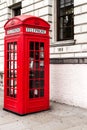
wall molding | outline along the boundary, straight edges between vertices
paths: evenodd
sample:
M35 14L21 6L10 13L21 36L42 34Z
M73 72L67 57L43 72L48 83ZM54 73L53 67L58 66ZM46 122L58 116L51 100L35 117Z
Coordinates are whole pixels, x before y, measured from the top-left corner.
M50 60L50 64L87 64L87 58L51 58Z

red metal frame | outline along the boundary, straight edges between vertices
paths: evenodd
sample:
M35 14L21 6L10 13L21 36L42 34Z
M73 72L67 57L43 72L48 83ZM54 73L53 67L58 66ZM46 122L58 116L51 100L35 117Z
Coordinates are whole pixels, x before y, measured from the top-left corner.
M50 26L47 22L40 18L34 16L22 15L21 15L8 20L4 27L5 29L5 47L4 52L5 56L4 61L4 75L5 73L4 80L4 109L7 110L14 112L20 115L28 114L28 113L40 111L49 109L49 30Z

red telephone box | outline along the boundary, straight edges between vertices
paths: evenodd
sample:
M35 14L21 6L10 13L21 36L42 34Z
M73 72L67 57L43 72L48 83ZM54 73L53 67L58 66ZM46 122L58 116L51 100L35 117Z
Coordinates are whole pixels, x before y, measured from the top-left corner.
M50 26L47 22L40 18L34 16L24 15L20 15L22 16L17 16L7 21L7 22L4 27L5 29L5 47L4 74L4 109L7 110L14 112L20 115L23 115L28 113L40 111L49 109L49 30Z

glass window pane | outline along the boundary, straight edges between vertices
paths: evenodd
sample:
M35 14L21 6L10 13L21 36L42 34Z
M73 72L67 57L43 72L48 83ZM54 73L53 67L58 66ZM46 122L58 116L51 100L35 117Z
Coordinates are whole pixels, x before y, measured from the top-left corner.
M13 79L11 79L11 85L13 88Z
M40 83L39 80L35 80L35 88L36 88L40 87Z
M58 14L58 19L57 17L58 23L58 34L57 37L58 35L58 40L66 40L73 39L74 35L74 25L73 27L74 24L73 19L74 13L73 8L73 4L72 0L61 0L57 3L61 6L58 6L58 12L57 10ZM72 30L71 32L71 28L72 26ZM67 34L68 32L68 36Z
M44 95L44 89L41 89L40 92L40 97L43 97Z
M40 78L44 78L44 71L40 71Z
M40 51L44 51L44 43L42 41L40 44Z
M40 68L43 69L44 67L44 61L40 61Z
M32 58L31 57L30 62L29 68L32 69L34 68L34 62Z
M34 88L35 84L35 81L34 80L30 80L29 84L30 88L30 89Z
M30 50L34 50L34 42L30 42Z
M40 52L40 58L43 59L44 57L44 52Z
M17 53L14 53L14 60L17 60Z
M34 51L30 51L30 58L32 58L33 60L34 56Z
M30 77L31 79L34 78L34 71L30 71Z
M44 80L40 80L40 88L44 88Z
M39 97L39 90L37 89L34 90L34 95L35 97Z
M13 61L11 61L11 69L13 69Z
M14 69L17 69L17 61L14 61L13 66L14 64Z
M14 79L14 87L18 86L17 85L17 81L18 80Z
M35 61L37 62L34 62L34 67L35 69L39 69L39 61Z
M14 50L17 51L17 44L18 43L14 42Z
M9 53L11 54L11 60L15 59L14 58L13 53Z
M35 50L39 50L39 42L35 42Z
M35 52L35 60L39 60L39 52Z
M39 71L35 71L35 78L39 78Z
M14 50L14 46L13 43L11 43L10 48L12 50Z
M17 70L14 70L14 78L18 77L17 76Z
M10 76L11 77L13 78L14 77L13 70L11 70L10 72L9 70Z
M29 92L30 98L32 98L34 97L34 90L30 90L30 94Z

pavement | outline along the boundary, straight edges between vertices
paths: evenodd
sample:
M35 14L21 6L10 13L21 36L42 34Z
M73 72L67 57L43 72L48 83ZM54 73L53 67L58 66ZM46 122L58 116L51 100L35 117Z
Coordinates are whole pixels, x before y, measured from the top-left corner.
M64 105L66 104L61 104L54 102L50 102L50 110L26 115L24 116L19 116L10 112L4 111L3 108L3 90L0 90L0 130L87 130L87 109L77 108L72 106Z

